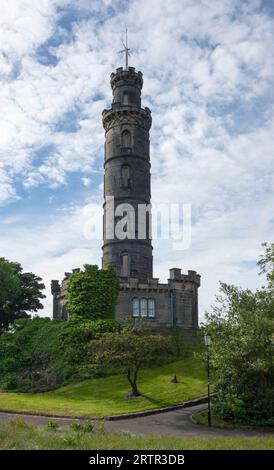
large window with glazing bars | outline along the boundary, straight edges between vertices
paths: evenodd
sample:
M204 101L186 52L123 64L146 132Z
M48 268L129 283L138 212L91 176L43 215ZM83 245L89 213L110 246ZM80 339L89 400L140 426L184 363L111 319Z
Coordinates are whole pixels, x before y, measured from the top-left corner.
M144 298L146 297L138 298L137 297L132 299L132 313L133 317L143 317L154 318L155 316L155 300L152 298Z

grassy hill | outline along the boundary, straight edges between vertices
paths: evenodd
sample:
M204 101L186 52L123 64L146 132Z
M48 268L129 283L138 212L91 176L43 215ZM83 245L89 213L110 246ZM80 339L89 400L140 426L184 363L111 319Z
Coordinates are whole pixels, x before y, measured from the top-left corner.
M207 394L206 369L199 359L194 357L193 352L189 352L186 358L177 361L158 368L142 371L140 375L139 387L143 396L126 401L125 397L129 390L129 385L125 377L120 374L107 377L89 380L79 383L66 386L52 392L40 393L22 393L6 392L0 393L0 410L33 413L49 415L77 417L105 417L111 415L153 409L181 402ZM171 379L176 374L179 381L178 384L171 383Z

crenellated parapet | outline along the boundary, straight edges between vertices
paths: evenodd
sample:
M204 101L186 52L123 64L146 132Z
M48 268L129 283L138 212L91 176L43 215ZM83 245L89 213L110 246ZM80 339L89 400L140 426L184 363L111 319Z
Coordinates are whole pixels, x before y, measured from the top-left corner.
M141 91L143 84L143 74L139 70L137 73L134 67L128 67L128 69L125 69L122 67L116 69L116 72L111 73L111 86L114 93L117 87L123 86L131 86L135 88L137 88Z
M120 127L124 125L129 126L137 126L143 128L147 132L149 132L152 123L151 112L149 108L140 108L133 106L128 106L126 107L119 104L117 105L112 105L111 109L103 111L103 126L106 132L107 132L112 128L116 126Z
M200 285L200 280L201 276L195 271L191 270L188 270L188 274L182 274L180 268L172 268L168 271L170 272L169 282L170 284L183 283L190 283L195 284L198 288Z

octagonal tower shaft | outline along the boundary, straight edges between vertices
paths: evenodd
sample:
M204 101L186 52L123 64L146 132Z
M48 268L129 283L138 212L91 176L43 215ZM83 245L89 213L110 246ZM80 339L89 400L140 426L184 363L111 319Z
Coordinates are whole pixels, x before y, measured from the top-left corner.
M149 132L151 125L151 113L149 109L141 107L141 92L143 83L142 72L136 72L132 66L127 69L119 68L111 76L111 85L113 93L113 100L110 110L103 110L103 124L105 131L104 196L103 267L114 266L121 277L132 277L142 279L152 278L153 274L152 251L152 246L149 229L151 192L149 142ZM117 222L122 222L131 215L131 223L123 226L126 236L122 239L115 229ZM115 214L114 223L114 233L110 226L111 221L109 207L110 198L113 198L113 209ZM127 210L129 206L120 205L130 205L134 212Z

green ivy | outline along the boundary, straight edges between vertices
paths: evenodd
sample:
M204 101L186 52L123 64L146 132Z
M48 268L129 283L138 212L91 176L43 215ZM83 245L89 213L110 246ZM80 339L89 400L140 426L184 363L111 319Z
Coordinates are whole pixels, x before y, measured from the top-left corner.
M103 319L114 318L115 312L115 306L117 301L119 289L119 282L114 267L109 267L106 269L100 269L95 265L84 265L84 269L78 272L74 272L69 278L67 294L68 306L69 313L78 317L89 319Z

